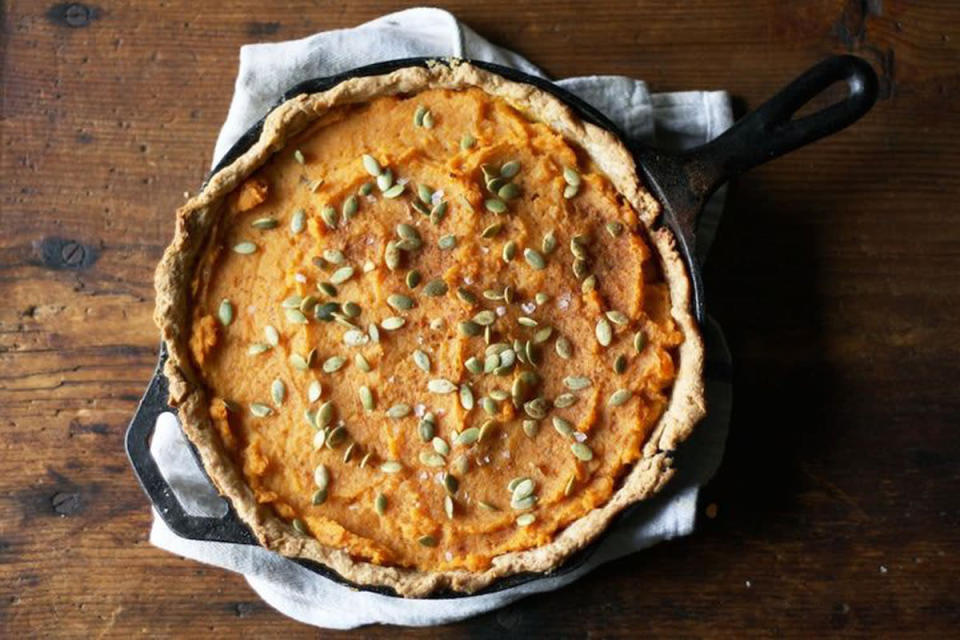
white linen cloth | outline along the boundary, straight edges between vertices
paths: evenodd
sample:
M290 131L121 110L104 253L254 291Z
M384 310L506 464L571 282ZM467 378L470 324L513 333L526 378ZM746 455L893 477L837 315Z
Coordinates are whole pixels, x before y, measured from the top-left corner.
M665 540L691 533L696 519L698 489L719 466L727 433L731 394L729 380L730 356L719 327L710 319L704 328L708 347L707 388L709 416L678 454L678 475L663 493L636 508L612 530L586 562L571 573L543 579L500 592L463 598L412 600L353 590L320 576L272 552L256 546L187 540L171 532L155 510L150 543L176 554L241 573L261 598L280 612L301 622L327 628L346 629L373 623L423 626L459 620L501 607L526 595L561 588L602 564ZM515 53L492 45L443 9L417 8L390 14L352 29L323 32L301 40L242 46L234 96L215 148L213 165L243 133L269 110L283 92L304 79L331 75L373 62L415 56L453 56L499 63L542 76L535 66ZM644 82L620 76L592 76L558 80L558 84L590 103L613 120L628 137L670 150L699 145L717 136L733 122L727 93L695 91L650 95ZM197 464L172 412L159 417L150 450L188 514L209 516L223 515L227 508ZM701 222L698 249L704 256L721 211L722 193L711 200Z

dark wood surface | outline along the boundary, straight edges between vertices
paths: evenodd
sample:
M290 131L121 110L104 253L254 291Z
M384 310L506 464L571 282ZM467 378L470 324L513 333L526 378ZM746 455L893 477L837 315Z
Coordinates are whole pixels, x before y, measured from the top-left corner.
M960 152L960 7L955 2L718 0L639 2L487 2L451 2L448 7L484 36L521 52L554 76L601 73L643 77L655 91L726 87L742 108L756 105L801 70L833 52L856 52L872 62L882 78L882 98L870 115L855 127L748 174L735 185L706 273L709 308L726 329L735 358L735 410L726 458L701 507L717 505L695 534L602 568L575 585L442 630L364 629L368 636L647 636L861 635L955 637L960 627L960 366ZM283 618L255 596L239 576L163 553L146 542L151 513L122 452L122 436L155 362L157 335L151 320L153 267L171 236L173 209L200 183L230 98L241 43L288 39L368 21L399 2L145 2L102 0L84 6L8 0L2 3L0 194L0 637L200 636L243 637L329 635Z

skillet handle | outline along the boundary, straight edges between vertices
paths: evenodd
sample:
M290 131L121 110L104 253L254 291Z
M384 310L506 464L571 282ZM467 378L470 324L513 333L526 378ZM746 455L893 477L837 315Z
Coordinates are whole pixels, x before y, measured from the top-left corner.
M673 216L687 238L692 239L697 216L706 200L719 185L752 168L849 126L868 112L876 101L878 81L873 68L861 58L849 55L842 55L828 58L809 69L755 110L738 121L728 130L708 143L674 156L650 151L641 161L645 171L666 200L673 203ZM836 82L845 82L850 92L843 100L806 116L794 120L793 115L812 99L824 92Z

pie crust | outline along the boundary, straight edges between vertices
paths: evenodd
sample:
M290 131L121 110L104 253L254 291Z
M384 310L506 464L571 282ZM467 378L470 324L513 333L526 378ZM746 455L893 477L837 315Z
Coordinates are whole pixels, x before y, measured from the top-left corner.
M444 589L472 593L503 577L525 572L549 573L597 537L623 508L656 494L674 474L671 453L685 440L705 413L703 385L703 343L691 309L690 281L669 229L652 227L659 212L659 203L640 185L633 156L612 133L583 121L555 96L530 85L517 83L458 60L444 60L421 67L406 67L385 75L349 79L324 92L294 97L275 108L266 118L259 139L235 161L212 176L200 192L177 210L175 235L156 270L156 320L169 353L163 372L169 381L169 403L177 407L184 432L197 449L209 477L264 547L286 556L318 561L356 585L386 587L405 597L423 597ZM644 445L642 454L609 501L573 522L544 546L498 555L484 571L430 571L374 564L352 558L348 553L292 531L290 526L257 500L240 471L226 452L208 412L209 398L190 355L191 321L191 288L198 259L222 209L218 204L270 158L332 106L366 102L383 95L412 94L428 89L462 89L474 86L528 113L583 149L636 211L645 227L671 295L671 315L685 338L678 348L676 377L667 408Z

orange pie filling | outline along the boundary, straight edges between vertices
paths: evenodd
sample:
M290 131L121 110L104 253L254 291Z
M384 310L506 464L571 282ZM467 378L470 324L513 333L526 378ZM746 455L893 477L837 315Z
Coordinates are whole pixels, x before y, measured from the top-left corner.
M372 563L430 570L485 569L498 554L546 545L568 525L609 500L667 407L683 336L670 315L670 294L635 212L586 156L553 130L479 90L429 90L409 98L389 97L331 110L279 152L224 201L225 210L200 260L193 284L193 315L190 351L212 399L208 411L225 447L258 499L299 532Z

